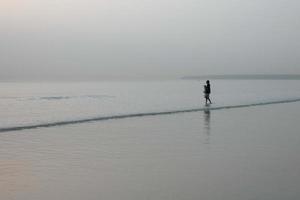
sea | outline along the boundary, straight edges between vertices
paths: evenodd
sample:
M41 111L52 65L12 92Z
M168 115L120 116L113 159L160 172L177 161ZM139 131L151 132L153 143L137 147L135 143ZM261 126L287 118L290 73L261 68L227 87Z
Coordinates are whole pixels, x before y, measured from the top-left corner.
M0 200L100 200L192 200L196 199L213 200L252 200L256 199L271 200L291 200L300 199L299 187L300 183L300 122L300 80L289 80L211 79L211 96L212 104L206 106L203 92L206 79L180 79L176 80L71 82L0 82Z
M180 80L142 81L110 81L88 82L0 82L0 132L52 126L57 126L94 121L134 117L141 117L149 115L156 115L169 114L181 112L191 112L212 109L227 109L239 107L263 105L277 103L284 103L296 101L300 101L300 80L211 80L211 87L212 91L211 96L212 104L208 106L204 103L203 88L205 80Z

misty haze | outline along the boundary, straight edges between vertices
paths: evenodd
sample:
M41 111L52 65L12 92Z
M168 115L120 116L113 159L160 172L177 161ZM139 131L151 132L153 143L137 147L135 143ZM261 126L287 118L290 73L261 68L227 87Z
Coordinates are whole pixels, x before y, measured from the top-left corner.
M0 23L2 30L0 34L1 44L0 64L1 80L60 79L87 79L99 80L107 77L120 78L178 77L191 75L224 74L289 74L300 73L299 63L300 45L299 41L300 29L298 9L300 5L299 1L293 0L284 1L280 0L226 1L208 0L162 0L158 1L140 0L103 0L99 1L65 0L56 1L42 0L6 0L1 2Z
M300 134L300 58L300 1L290 0L107 0L1 0L0 6L0 200L196 200L291 200L300 199Z

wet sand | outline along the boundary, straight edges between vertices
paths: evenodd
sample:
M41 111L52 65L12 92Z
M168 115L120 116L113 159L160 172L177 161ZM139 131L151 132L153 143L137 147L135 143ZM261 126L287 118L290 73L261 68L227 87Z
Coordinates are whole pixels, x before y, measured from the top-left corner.
M285 200L300 199L300 131L300 103L280 104L243 108L165 115L103 121L74 125L0 133L0 199L15 200L96 200L100 199L111 200L170 200L194 199L215 200L249 200L256 199Z

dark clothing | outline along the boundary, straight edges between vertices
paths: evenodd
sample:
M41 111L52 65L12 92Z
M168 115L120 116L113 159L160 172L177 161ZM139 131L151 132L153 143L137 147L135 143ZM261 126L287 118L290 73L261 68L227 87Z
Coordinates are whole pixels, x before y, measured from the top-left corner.
M209 94L207 85L204 85L204 96L205 98L209 98Z
M210 84L207 84L206 87L206 91L209 95L211 92Z
M211 102L210 97L211 89L210 84L208 79L206 82L206 85L204 85L204 95L206 103L207 104L208 100L211 105Z

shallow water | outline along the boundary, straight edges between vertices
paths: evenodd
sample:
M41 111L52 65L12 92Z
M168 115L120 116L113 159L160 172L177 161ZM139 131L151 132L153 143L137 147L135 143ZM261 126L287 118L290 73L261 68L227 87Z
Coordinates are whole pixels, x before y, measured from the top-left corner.
M95 119L100 119L113 118L125 116L142 116L152 114L157 114L171 112L195 110L204 109L203 86L204 82L189 80L176 80L172 81L147 81L99 82L86 82L52 83L47 82L33 83L0 83L0 130L13 130L16 128L55 125L61 125L65 124L89 121ZM300 81L284 80L217 80L212 82L212 93L211 98L213 102L210 108L215 108L234 107L242 105L261 104L273 102L280 102L300 100Z
M168 115L105 121L56 127L27 130L12 132L4 132L0 134L0 199L27 200L41 199L86 200L104 199L113 200L118 199L127 200L154 199L172 200L191 199L222 200L250 200L254 199L291 200L300 198L299 186L300 182L300 137L299 133L300 103L281 104L233 109L205 111Z

